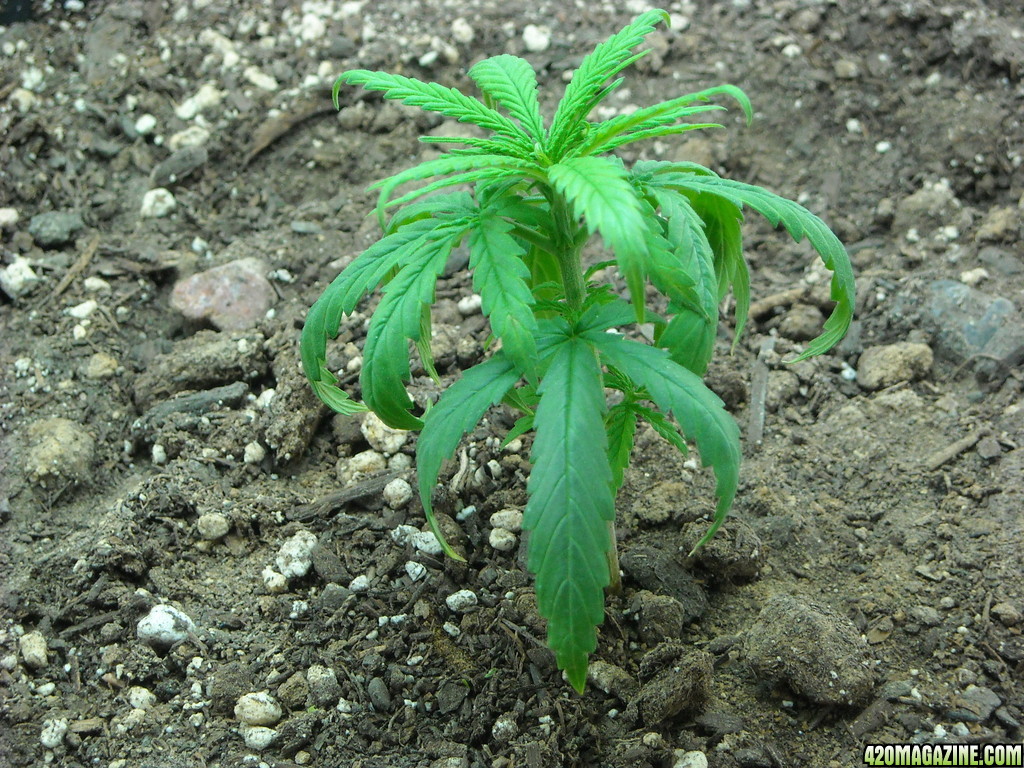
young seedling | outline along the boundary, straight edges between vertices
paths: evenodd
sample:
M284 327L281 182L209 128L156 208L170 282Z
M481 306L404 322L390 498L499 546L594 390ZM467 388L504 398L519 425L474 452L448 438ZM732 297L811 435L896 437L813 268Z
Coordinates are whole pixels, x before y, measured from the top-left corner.
M376 183L383 237L363 252L330 284L308 314L300 345L305 372L319 398L342 415L370 409L392 427L420 431L417 447L418 488L426 518L449 556L459 557L442 538L430 500L443 463L489 408L501 402L523 413L505 440L533 430L532 463L523 527L530 532L528 568L534 575L539 612L547 619L549 643L573 688L582 691L603 614L604 589L619 579L613 532L615 495L623 481L638 420L644 420L682 452L691 440L716 477L717 507L701 546L722 525L735 495L741 456L737 426L720 401L701 381L713 352L721 301L731 289L735 302L735 335L742 331L750 303L748 274L741 243L742 210L749 206L798 240L806 238L832 273L831 296L836 305L824 328L797 359L826 352L845 334L852 316L855 283L844 247L826 225L802 206L755 186L726 179L695 163L639 161L629 166L611 152L633 142L718 125L685 120L723 107L706 103L714 96L732 96L751 120L750 102L740 89L725 84L593 123L587 116L623 82L618 74L645 54L632 52L667 14L647 11L588 55L574 74L550 123L540 113L535 72L525 60L506 54L481 61L468 71L483 95L482 101L450 88L397 75L360 70L346 71L334 86L334 102L346 82L487 130L489 138L423 137L423 141L453 146L446 154ZM430 347L434 287L454 247L468 243L469 266L495 341L491 357L469 369L419 416L405 388L411 377L408 342L414 342L425 370L436 379ZM326 363L326 345L366 293L383 283L382 296L368 328L360 380L364 406L344 393ZM585 267L580 254L593 235L600 235L611 259ZM633 323L653 324L653 346L619 331ZM625 284L628 301L597 276L613 274L612 265ZM645 305L647 282L664 296L658 313ZM421 184L393 200L396 189L412 181ZM609 407L608 390L620 392Z

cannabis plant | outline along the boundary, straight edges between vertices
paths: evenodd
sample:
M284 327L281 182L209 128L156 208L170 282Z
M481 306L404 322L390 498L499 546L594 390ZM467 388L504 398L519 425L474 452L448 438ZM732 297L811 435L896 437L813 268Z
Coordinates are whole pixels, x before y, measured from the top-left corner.
M749 280L741 243L742 210L749 206L798 240L807 239L833 273L830 290L836 309L799 359L827 351L844 335L851 318L854 284L846 251L824 223L798 204L751 185L729 180L694 162L639 161L628 166L612 152L631 143L719 125L688 120L723 107L708 103L714 97L731 96L751 119L749 99L735 86L723 85L595 122L588 117L624 80L617 75L645 54L634 50L668 15L659 10L644 13L589 54L575 72L550 122L541 115L536 75L527 61L507 54L485 59L469 69L483 100L441 85L383 72L349 70L334 84L334 104L344 83L486 129L488 137L423 137L424 141L448 146L448 153L376 183L383 236L351 262L310 309L301 338L304 369L318 397L343 415L371 408L388 426L420 431L417 447L418 491L427 520L449 556L460 557L443 541L430 499L443 464L490 407L502 402L522 414L505 439L533 430L532 465L523 525L528 532L528 568L534 575L539 612L547 619L548 641L572 686L582 691L603 614L604 589L619 579L614 539L614 500L627 466L638 421L646 422L683 452L690 440L716 476L717 507L702 544L721 526L736 492L741 454L736 423L702 381L714 348L721 301L731 289L735 302L735 334L742 332L749 305ZM403 386L411 377L408 342L414 342L424 368L436 380L430 346L435 283L458 244L467 243L472 280L493 336L490 355L444 391L437 402L420 413ZM366 293L382 284L382 296L368 327L360 377L363 404L349 398L326 363L326 345ZM598 234L610 258L585 267L580 254ZM653 325L653 346L628 329L634 322ZM648 282L664 297L649 308L645 297ZM616 273L626 289L617 291Z

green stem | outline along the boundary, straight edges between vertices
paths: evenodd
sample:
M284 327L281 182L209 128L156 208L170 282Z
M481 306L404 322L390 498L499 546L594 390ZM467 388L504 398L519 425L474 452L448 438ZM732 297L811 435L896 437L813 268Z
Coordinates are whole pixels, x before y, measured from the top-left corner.
M574 312L579 312L582 308L586 292L580 254L580 247L577 243L579 227L573 219L567 202L564 197L555 190L550 190L548 197L554 222L557 229L556 236L557 247L555 256L558 260L567 305Z

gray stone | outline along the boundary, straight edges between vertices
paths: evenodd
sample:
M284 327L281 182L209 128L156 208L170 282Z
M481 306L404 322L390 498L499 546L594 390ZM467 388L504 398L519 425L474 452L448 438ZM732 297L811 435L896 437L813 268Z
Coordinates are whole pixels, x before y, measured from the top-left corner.
M929 283L923 319L937 332L932 347L939 356L955 364L960 364L979 355L1001 358L1024 342L1024 326L1013 303L1006 299L987 294L956 281L942 280Z
M960 695L954 698L953 705L946 714L953 719L969 722L982 722L989 718L1002 701L998 695L989 688L971 684Z
M28 230L38 245L45 248L60 246L70 242L74 235L85 226L80 214L74 211L51 211L33 216L29 224Z
M391 696L386 685L382 679L378 677L374 677L369 682L367 686L367 693L370 699L371 704L376 711L383 713L387 713L391 712L393 704Z
M28 428L28 450L25 459L25 469L29 479L44 486L53 481L68 481L75 483L84 480L88 474L95 452L95 440L81 425L64 418L51 418L35 422Z
M756 672L769 680L785 683L795 692L816 703L828 706L863 704L870 695L873 681L866 645L856 627L845 617L830 608L787 595L779 595L770 599L746 634L744 646L746 660Z
M187 146L175 152L169 157L154 167L150 175L150 183L152 187L167 187L180 181L207 162L208 158L208 152L204 145L198 146Z

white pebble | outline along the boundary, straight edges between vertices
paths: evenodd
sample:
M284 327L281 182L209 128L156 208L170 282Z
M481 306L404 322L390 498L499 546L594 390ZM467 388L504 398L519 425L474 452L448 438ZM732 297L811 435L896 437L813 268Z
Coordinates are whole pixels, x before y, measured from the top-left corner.
M69 724L68 720L64 718L56 718L44 720L42 729L40 735L40 742L46 749L53 749L60 745L68 730Z
M891 142L887 141L880 141L875 145L875 149L877 153L883 154L888 152L891 150L892 146Z
M390 532L390 536L395 543L401 546L406 544L419 530L413 526L404 524L398 526Z
M134 126L135 131L141 136L146 136L153 133L157 125L157 118L151 114L147 113L142 115L135 121Z
M19 221L20 217L18 210L12 207L0 207L0 229L8 228L13 226Z
M503 552L511 551L516 546L517 540L516 534L504 528L493 528L489 535L489 540L490 546L496 550Z
M195 624L187 615L172 606L164 604L160 604L153 607L147 616L140 620L137 625L137 637L151 647L163 649L168 648L178 642L185 640L191 632L195 631Z
M215 541L221 539L230 531L231 525L230 519L226 516L220 513L207 513L200 516L197 521L197 532L202 540L211 541Z
M210 137L210 132L206 129L200 126L191 126L181 131L173 134L168 141L168 148L172 151L176 151L183 148L201 146L207 143Z
M461 298L457 303L457 310L464 316L469 316L477 314L481 311L482 303L482 297L478 294L471 294Z
M312 13L306 13L302 18L300 30L300 36L303 40L308 42L316 40L324 36L326 32L326 26L324 21L318 16Z
M283 713L280 704L272 697L268 691L262 691L244 694L238 699L234 708L235 717L243 724L253 726L272 726L279 722Z
M451 622L445 622L442 628L450 637L456 638L461 635L461 628L457 625Z
M383 490L383 496L386 503L393 509L400 509L406 506L412 498L413 492L410 484L405 479L397 478L388 483Z
M262 445L257 441L251 441L244 446L243 459L246 464L258 464L262 462L266 455L266 451Z
M202 111L220 104L224 96L224 92L218 90L213 83L204 83L195 94L187 99L175 109L175 113L181 120L190 120Z
M128 689L126 696L129 704L133 709L141 709L146 710L152 708L157 703L157 699L156 695L146 688L141 686L133 686Z
M275 559L278 571L289 580L304 577L309 571L312 565L312 554L318 542L316 535L304 530L297 533L282 545Z
M671 768L708 768L708 760L705 754L699 751L693 751L675 750L673 755L674 761Z
M268 566L263 569L261 575L266 589L271 593L281 593L287 590L288 582L284 576Z
M353 578L349 584L349 589L354 593L363 593L368 591L370 586L370 578L365 574L360 574Z
M463 612L473 606L477 605L478 601L477 595L471 590L463 589L450 594L446 599L446 604L451 611L456 612Z
M443 549L440 543L432 531L418 531L411 536L411 541L415 549L429 555L437 556L442 554Z
M277 731L271 728L260 726L247 726L240 729L246 746L248 748L255 751L261 751L269 747L278 736Z
M66 314L76 319L86 319L95 312L99 305L95 300L89 299L65 310Z
M257 67L253 66L249 66L243 71L243 77L259 89L271 92L279 90L280 86L276 79L269 75L263 72Z
M515 532L519 532L522 527L523 515L522 511L512 508L506 508L492 514L489 519L491 526L498 528L503 528L509 531Z
M407 561L405 564L405 570L407 574L412 581L417 581L421 579L426 575L427 569L423 564L413 561Z
M362 433L372 448L386 455L394 454L405 444L409 435L408 431L395 429L388 426L375 414L371 412L366 414L360 426Z
M548 49L550 42L550 31L545 27L540 27L531 24L524 28L522 36L524 44L527 50L531 52L542 52Z
M798 58L803 52L802 48L798 45L794 43L789 43L781 51L782 55L788 58Z
M48 648L46 639L40 632L36 631L23 635L19 640L19 646L22 657L27 665L34 669L41 669L47 666L48 662Z
M48 682L36 687L35 694L40 697L47 697L54 693L56 689L56 684L52 682Z
M24 114L32 110L38 101L38 97L30 90L23 88L15 88L7 99L17 108L18 112Z
M0 289L13 298L19 297L29 292L34 284L38 281L38 277L32 269L28 260L18 255L8 266L0 269Z
M147 191L144 195L140 209L140 216L143 218L161 218L171 213L176 207L177 203L172 193L168 190L164 188L156 188Z
M159 443L155 443L151 449L151 458L153 463L159 465L165 464L168 458L165 447Z
M106 293L111 291L111 286L109 282L97 276L88 276L82 282L83 286L87 291L97 293Z
M459 17L452 22L451 29L452 37L458 42L466 44L472 42L475 36L475 31L465 18Z

